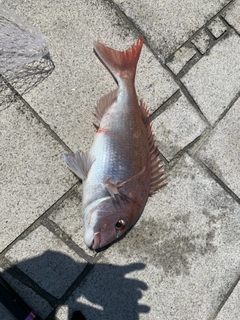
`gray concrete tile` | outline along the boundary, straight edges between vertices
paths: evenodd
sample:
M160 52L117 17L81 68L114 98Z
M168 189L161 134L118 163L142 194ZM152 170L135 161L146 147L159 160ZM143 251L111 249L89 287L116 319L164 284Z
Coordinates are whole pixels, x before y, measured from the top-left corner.
M238 99L222 120L218 124L212 132L209 137L197 152L197 156L229 187L232 191L240 197L239 169L240 167L240 148L239 141L238 137L240 136L240 99Z
M240 32L240 22L239 18L240 12L240 0L236 0L232 2L232 3L227 10L223 14L229 24L233 26L238 32L239 34Z
M84 268L86 264L85 260L80 257L45 227L40 226L26 237L22 240L20 240L6 253L6 257L14 264L15 264L25 273L29 276L45 290L54 296L60 298Z
M48 218L53 221L72 238L73 241L89 255L92 256L96 253L89 249L85 244L83 239L83 235L82 204L82 186L80 185L75 186L73 191L68 198L65 199L53 212Z
M196 53L195 49L191 47L184 46L182 47L176 51L172 59L167 64L168 67L176 74L180 73L179 72L185 65Z
M99 99L117 86L111 76L93 53L92 39L97 39L107 45L119 50L125 50L136 40L136 36L122 18L118 16L110 4L106 1L78 1L73 6L71 1L64 1L56 2L42 1L36 6L34 1L19 2L7 0L6 3L29 21L34 15L34 21L47 39L51 55L56 67L52 75L36 88L24 96L30 104L54 130L69 147L76 149L88 150L93 138L95 130L92 125L93 118L92 113ZM175 83L146 47L145 45L139 61L136 79L136 86L139 96L144 99L152 111L156 109L178 89Z
M1 113L0 124L1 129L0 142L0 153L1 187L1 198L0 209L1 207L0 227L1 239L0 250L2 250L32 223L36 219L66 192L76 180L66 167L61 154L63 150L59 143L50 136L48 132L26 107L24 104L20 105L12 106Z
M218 16L217 18L212 21L208 26L208 28L213 35L216 39L220 37L226 30L227 32L227 28L226 26L223 22Z
M52 308L49 303L30 288L25 285L21 282L16 279L6 272L3 272L3 269L0 268L1 270L1 275L4 279L14 290L28 305L28 306L36 312L38 316L39 316L44 319L45 318L49 315L52 310ZM8 319L12 320L12 317L8 318L6 314L6 316L2 316L1 312L3 312L1 308L3 307L0 304L0 319L4 320L8 320Z
M239 62L240 52L240 38L232 31L230 35L219 42L211 49L209 54L203 57L182 79L182 80L204 114L211 124L218 120L219 117L224 111L240 89L239 83L240 81L240 66Z
M151 46L158 52L162 59L166 58L180 46L209 19L228 3L231 2L226 0L220 1L216 0L212 1L191 0L182 2L176 0L172 1L165 0L161 1L147 1L141 0L137 2L128 0L129 1L117 0L115 1L128 17L130 17L138 28L146 35Z
M197 33L197 34L193 39L191 42L192 42L201 53L202 54L203 54L208 50L210 46L211 40L210 36L208 35L204 29L201 30L201 31Z
M183 95L178 100L171 105L153 121L153 131L155 135L156 144L165 157L170 161L174 156L177 153L186 146L199 136L207 127L194 108L187 100Z
M184 156L171 171L168 178L168 186L160 190L157 194L150 198L140 219L131 231L120 241L116 243L105 251L102 258L94 268L81 286L77 288L64 307L60 309L58 315L60 320L67 320L66 314L78 309L89 319L111 319L114 311L114 319L122 319L122 309L126 314L128 319L181 320L188 318L193 320L209 319L219 305L223 295L229 288L231 282L239 272L240 254L239 238L240 206L206 173L204 169L188 156Z
M239 304L240 288L240 284L238 283L236 287L234 289L230 296L226 302L223 306L219 313L215 319L218 320L235 320L240 319L240 308Z

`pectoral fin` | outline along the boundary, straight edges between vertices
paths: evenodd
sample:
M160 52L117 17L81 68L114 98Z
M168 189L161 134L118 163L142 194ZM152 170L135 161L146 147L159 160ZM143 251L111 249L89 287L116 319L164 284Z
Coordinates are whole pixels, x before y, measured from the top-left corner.
M89 171L93 162L94 162L94 159L91 158L88 153L85 153L81 151L78 151L74 153L70 152L71 153L63 153L64 160L65 160L68 166L81 180L85 180L87 177Z
M117 196L122 197L122 194L120 194L119 189L128 183L142 174L145 170L145 165L144 168L138 173L127 180L123 182L119 183L112 182L109 178L105 179L103 184L106 188L113 199L114 198L116 201L116 195L119 195Z

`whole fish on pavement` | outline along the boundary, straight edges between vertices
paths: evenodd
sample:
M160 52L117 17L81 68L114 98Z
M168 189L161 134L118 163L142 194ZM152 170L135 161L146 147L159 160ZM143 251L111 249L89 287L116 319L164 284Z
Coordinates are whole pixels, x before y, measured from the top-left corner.
M143 36L127 51L116 51L103 45L99 42L94 41L94 49L97 56L117 81L118 87L113 91L101 98L96 108L95 115L98 122L97 127L98 129L89 153L78 151L74 153L65 153L64 158L71 170L82 180L83 188L82 210L84 223L84 239L87 246L95 250L105 246L121 236L137 221L146 203L148 197L165 185L164 181L165 177L158 156L159 152L154 143L148 109L145 103L138 99L135 89L134 82L137 64L143 44Z

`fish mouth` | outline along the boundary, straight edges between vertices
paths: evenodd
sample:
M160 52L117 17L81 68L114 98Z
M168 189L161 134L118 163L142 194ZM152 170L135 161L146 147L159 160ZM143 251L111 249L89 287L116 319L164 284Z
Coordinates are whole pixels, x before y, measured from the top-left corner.
M100 232L96 232L93 237L91 244L89 247L94 250L98 249L100 247L101 239L101 234Z

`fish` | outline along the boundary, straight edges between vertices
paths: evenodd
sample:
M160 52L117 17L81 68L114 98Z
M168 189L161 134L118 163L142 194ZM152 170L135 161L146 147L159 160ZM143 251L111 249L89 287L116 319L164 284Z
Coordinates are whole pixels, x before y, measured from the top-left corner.
M99 100L94 114L97 122L95 126L97 129L91 149L87 153L80 151L63 153L65 161L74 174L82 180L82 207L84 238L85 243L90 249L95 250L105 247L121 237L137 222L144 208L148 198L165 185L166 175L163 168L163 164L159 157L159 152L155 143L148 106L137 96L134 83L137 65L142 48L144 39L142 35L127 51L117 51L97 41L93 41L94 52L113 77L117 83L117 88L104 96Z

